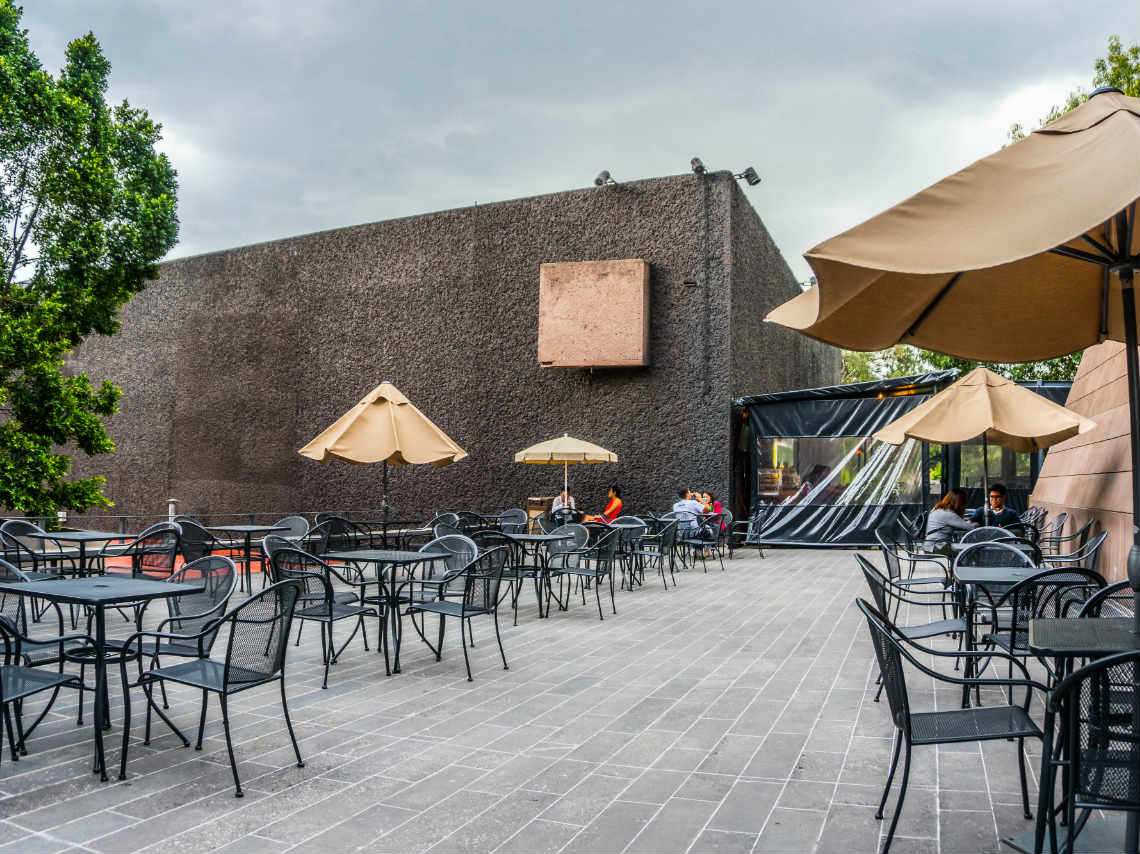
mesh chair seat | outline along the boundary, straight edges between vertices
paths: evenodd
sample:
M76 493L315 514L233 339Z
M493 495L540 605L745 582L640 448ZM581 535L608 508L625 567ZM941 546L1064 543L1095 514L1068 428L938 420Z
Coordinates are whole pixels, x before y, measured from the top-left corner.
M1016 706L994 706L931 712L915 712L911 714L912 744L929 744L991 740L1021 737L1041 737L1042 732L1023 708Z
M0 696L3 696L5 703L21 699L37 692L62 685L76 685L77 681L74 675L45 670L19 665L0 666Z
M206 658L194 658L171 666L153 669L147 672L150 678L159 678L186 685L226 694L225 671L225 662ZM233 692L233 685L239 683L244 686L272 679L263 672L240 667L231 663L229 675L230 688L229 693Z
M452 600L435 600L426 601L416 604L413 609L417 611L423 611L440 614L445 616L464 617L490 613L490 611L483 608L471 605L465 606L462 601Z
M913 626L901 626L897 627L900 633L905 637L912 640L918 640L946 634L967 632L966 620L959 618L950 618L931 622L926 624Z
M333 601L331 607L323 601L319 604L310 605L297 609L296 616L305 619L321 621L333 621L353 616L367 615L376 616L375 610L361 605L350 605Z

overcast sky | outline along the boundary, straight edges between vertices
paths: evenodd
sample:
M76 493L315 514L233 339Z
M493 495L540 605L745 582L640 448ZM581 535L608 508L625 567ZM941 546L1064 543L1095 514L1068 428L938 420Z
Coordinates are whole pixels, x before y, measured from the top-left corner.
M257 0L25 0L24 24L42 63L58 71L67 40L93 30L112 64L112 98L144 107L165 127L164 147L179 173L181 238L172 258L341 226L587 186L603 167L619 181L684 172L695 154L711 169L756 167L764 182L746 192L799 278L809 275L802 252L1000 146L1012 121L1031 125L1075 86L1086 85L1111 33L1136 42L1140 25L1135 4L1119 0L879 2L681 3L659 0L591 2L385 2Z

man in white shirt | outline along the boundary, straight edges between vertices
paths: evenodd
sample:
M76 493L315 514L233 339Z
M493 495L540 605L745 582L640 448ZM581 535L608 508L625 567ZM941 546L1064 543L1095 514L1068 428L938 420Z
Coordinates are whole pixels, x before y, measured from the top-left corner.
M698 527L699 514L704 513L704 505L692 498L692 493L687 489L683 488L678 491L679 500L674 503L672 509L678 520L678 535L685 536L694 534Z
M573 496L568 493L568 491L564 490L553 499L552 508L552 512L565 508L572 509L576 509L576 502Z

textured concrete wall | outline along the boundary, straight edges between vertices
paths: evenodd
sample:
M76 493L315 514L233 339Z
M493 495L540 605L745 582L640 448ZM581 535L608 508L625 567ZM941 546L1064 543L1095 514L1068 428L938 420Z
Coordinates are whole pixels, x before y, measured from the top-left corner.
M736 393L808 386L835 379L823 363L790 361L786 333L756 319L790 293L791 275L730 175L684 175L467 208L303 236L166 263L157 282L124 309L121 335L88 342L71 362L97 380L113 377L124 388L121 410L108 425L120 448L116 456L76 461L78 473L104 473L118 513L157 513L173 495L187 513L378 507L381 469L333 463L325 468L295 452L382 380L390 380L469 452L471 458L444 469L409 467L391 472L390 501L407 512L443 507L500 508L558 490L560 469L513 464L516 449L567 432L604 445L619 454L619 464L578 467L571 482L581 506L601 508L609 482L622 484L631 510L668 507L675 483L692 483L725 492L729 481L730 399ZM642 258L651 264L650 366L599 371L539 368L536 354L539 265L547 261ZM734 340L756 355L732 360L729 347Z
M1070 514L1064 533L1070 534L1090 520L1094 521L1093 532L1107 531L1109 535L1102 550L1099 571L1110 581L1125 580L1127 555L1132 542L1132 511L1129 403L1124 344L1108 341L1085 350L1066 403L1067 407L1095 421L1097 428L1052 447L1047 454L1030 502L1043 507L1053 516L1063 511Z

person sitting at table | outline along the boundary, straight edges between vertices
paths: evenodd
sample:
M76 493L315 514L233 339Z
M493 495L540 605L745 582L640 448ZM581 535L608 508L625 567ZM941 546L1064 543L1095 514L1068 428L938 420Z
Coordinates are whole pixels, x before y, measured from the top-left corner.
M607 505L600 515L589 515L585 517L583 521L588 522L602 522L608 524L612 523L617 517L621 515L623 504L621 497L621 491L618 486L614 485L609 488Z
M552 513L565 508L572 510L576 509L576 499L565 489L553 499L551 510Z
M968 530L977 527L975 523L965 520L963 516L966 506L967 494L962 488L953 488L932 509L927 521L924 546L927 551L949 555L954 531Z
M1020 523L1020 517L1018 513L1006 505L1007 491L1006 487L1000 483L990 484L988 496L989 511L987 514L985 505L970 511L967 518L976 523L994 526L1005 527Z
M672 507L673 512L679 523L677 529L678 536L694 536L699 524L699 515L706 512L704 504L697 499L694 492L686 488L682 488L678 492L679 497Z

